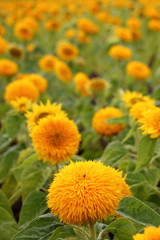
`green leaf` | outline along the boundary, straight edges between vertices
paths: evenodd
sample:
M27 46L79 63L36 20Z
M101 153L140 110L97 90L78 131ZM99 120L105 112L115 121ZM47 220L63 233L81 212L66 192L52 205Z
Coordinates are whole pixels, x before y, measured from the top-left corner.
M134 197L124 197L120 202L118 209L117 208L117 213L123 216L131 219L142 224L146 225L150 225L159 226L160 224L160 215L148 206L138 199Z
M22 191L22 195L23 201L31 191L39 190L50 176L51 174L51 168L43 162L41 167L35 166L34 165L27 168L22 172L20 183Z
M143 169L142 172L147 182L153 186L157 186L158 183L160 179L160 169L156 168L152 168L148 169Z
M112 233L117 237L118 237L119 240L130 240L134 239L132 237L135 233L136 235L136 230L133 224L130 220L123 218L119 218L121 219L118 219L114 221L110 224L107 226L106 230Z
M13 215L10 204L9 203L8 199L3 191L0 189L0 206L6 210L10 215Z
M9 138L7 134L4 134L0 136L0 153L6 150L9 145L11 144L12 140L13 139Z
M0 239L3 240L8 240L12 238L18 230L18 228L17 224L13 218L5 209L0 207Z
M10 151L6 153L2 159L0 163L0 182L2 182L9 172L15 162L18 157L18 152L16 151Z
M39 240L48 240L52 234L53 230L54 230L58 227L63 226L63 224L59 222L58 223L58 218L55 217L51 214L45 214L38 217L33 220L19 232L11 239L14 240L32 240L30 239Z
M129 184L131 186L135 186L143 183L147 181L146 180L142 173L136 172L138 173L128 173L127 176L126 180L127 184Z
M32 147L28 147L30 148L27 148L23 150L19 153L19 156L17 162L19 164L23 162L24 162L24 160L33 154L34 150Z
M136 171L144 167L149 163L152 158L153 157L156 145L156 139L151 139L147 134L146 136L142 136L142 138L140 140L138 147L138 153Z
M122 143L118 141L114 141L114 142L109 143L105 149L100 159L104 164L111 165L111 166L113 165L123 157L124 157L125 154L127 154L127 150L125 149L123 144Z
M128 116L126 115L123 116L115 118L108 119L105 121L109 124L126 124L128 119Z
M23 224L34 219L36 217L44 213L44 212L47 208L46 201L46 194L42 192L38 191L34 191L29 194L25 200L20 213L20 218L19 223L22 224Z
M63 226L56 228L53 232L50 238L48 239L51 240L56 240L63 239L70 236L74 236L76 235L74 231L71 227L66 226Z
M39 158L37 153L35 153L33 154L26 159L24 160L26 161L22 162L23 163L14 168L15 170L18 169L22 169L28 167L34 163L34 162L38 161L38 157Z
M9 137L12 138L17 137L15 136L19 133L21 124L23 120L22 116L17 114L18 115L9 115L6 120L6 130Z

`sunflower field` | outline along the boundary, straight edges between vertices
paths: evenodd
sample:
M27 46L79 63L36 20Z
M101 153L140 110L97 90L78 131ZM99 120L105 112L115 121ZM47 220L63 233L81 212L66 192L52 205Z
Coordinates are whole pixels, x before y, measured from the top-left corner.
M0 240L160 240L160 61L160 0L27 0L0 0Z

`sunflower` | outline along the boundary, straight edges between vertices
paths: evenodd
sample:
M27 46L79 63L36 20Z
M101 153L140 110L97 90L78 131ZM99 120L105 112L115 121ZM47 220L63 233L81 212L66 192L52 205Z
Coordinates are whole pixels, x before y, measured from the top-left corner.
M88 86L91 91L98 91L103 90L107 87L107 83L106 80L105 80L101 78L92 78L89 83L89 86Z
M6 77L10 77L14 75L18 72L18 67L16 63L10 60L6 59L0 59L0 76Z
M128 91L127 91L122 95L122 99L125 104L129 107L131 107L135 104L139 102L146 102L152 104L154 104L155 101L148 96L143 96L142 93L137 92L133 91L134 92Z
M10 103L12 106L13 107L19 112L25 112L29 110L31 106L31 100L25 97L21 97L19 98L15 98L17 99L10 102Z
M61 24L59 20L53 19L48 19L45 23L45 25L44 25L47 30L53 32L51 31L55 31L59 30L60 26L61 28Z
M38 125L34 128L31 134L33 145L36 151L39 155L39 157L45 161L49 161L51 164L60 163L60 162L69 160L77 151L78 149L81 137L76 126L73 121L63 116L58 115L56 116L49 116L41 120Z
M130 29L129 28L121 27L117 27L115 30L115 35L120 39L126 42L128 42L132 41L132 33Z
M66 83L71 81L72 79L72 75L71 70L68 65L64 62L60 61L57 61L55 65L55 73L56 75L61 81L66 82Z
M131 58L132 56L132 51L127 47L125 47L121 45L114 45L116 46L112 46L109 51L109 55L113 58L120 60L127 60Z
M14 100L21 97L25 97L29 99L33 102L36 101L39 96L39 93L37 89L33 83L25 80L20 80L22 81L17 80L8 84L5 90L5 100L9 103Z
M37 126L40 120L47 116L52 115L50 116L55 116L60 115L64 117L67 117L67 113L61 109L62 105L61 104L53 103L52 105L48 99L46 104L43 104L41 101L39 105L35 103L35 104L32 105L32 111L28 111L26 114L27 122L30 130L31 130L36 126Z
M151 73L149 67L145 64L141 62L137 61L131 61L133 62L129 62L126 67L126 71L128 74L128 75L132 76L132 77L140 80L144 80L149 77Z
M89 19L85 18L80 18L77 22L77 28L80 30L84 31L86 33L92 34L96 34L99 30L98 26Z
M148 23L148 28L153 31L160 31L160 20L155 19L151 19Z
M6 40L4 38L0 37L0 55L5 53L7 50L8 44Z
M107 119L110 119L119 117L123 116L123 114L119 109L112 107L105 107L96 112L93 118L92 122L92 126L95 131L99 134L105 136L112 136L117 134L124 129L125 125L123 124L111 124L107 123Z
M8 48L8 53L13 57L16 59L20 59L23 55L23 49L17 45L15 44L10 44Z
M18 22L15 26L14 31L15 36L20 39L23 40L31 40L33 37L34 32L32 28L27 23L23 21Z
M90 80L86 74L82 72L78 72L74 77L74 80L73 78L75 85L75 86L78 92L79 91L82 95L87 96L91 96L91 92L90 92L88 87L89 85Z
M72 44L67 42L60 42L57 47L57 53L59 56L60 57L64 60L70 61L76 58L78 54L78 48Z
M130 28L136 30L134 29L139 29L141 25L141 22L138 18L132 17L128 19L126 23L126 25Z
M160 135L160 108L156 107L153 109L149 109L151 110L145 111L143 113L143 117L139 119L139 122L141 125L139 129L141 129L142 130L144 135L148 134L152 138L158 138Z
M159 240L160 238L160 225L159 227L149 226L144 229L144 233L142 234L137 234L133 236L133 240Z
M118 206L120 200L124 197L130 195L129 186L125 182L125 180L122 176L122 172L120 172L111 167L103 165L101 162L89 161L84 162L76 162L64 167L56 176L49 189L48 200L48 205L52 213L60 218L60 220L67 223L80 225L90 223L94 223L97 219L102 220L107 218L108 216L115 215L115 211Z
M133 105L130 109L130 113L131 117L133 117L135 119L139 119L143 117L143 113L146 111L153 109L155 109L155 105L153 103L149 102L137 102L137 103Z
M46 90L48 83L46 79L40 75L38 74L31 74L27 75L24 79L24 80L29 81L31 81L37 88L40 94L44 92Z
M48 72L53 72L55 69L55 65L58 59L53 55L47 55L43 57L39 60L39 61L38 63L40 68L45 71Z

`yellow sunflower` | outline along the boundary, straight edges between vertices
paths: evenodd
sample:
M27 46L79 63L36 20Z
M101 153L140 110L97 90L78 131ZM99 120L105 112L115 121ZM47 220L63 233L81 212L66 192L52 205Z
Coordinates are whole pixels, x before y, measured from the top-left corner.
M151 72L148 66L145 64L141 62L137 61L132 61L128 63L126 67L126 71L128 74L128 75L132 76L132 77L140 80L144 80L150 76Z
M63 116L58 115L56 116L49 116L41 120L37 126L35 127L31 133L32 142L36 152L38 153L39 157L45 161L49 161L51 164L60 163L60 162L69 160L77 151L78 149L81 137L76 126L73 121Z
M91 91L98 91L103 90L107 87L107 83L106 80L105 80L101 78L97 78L99 77L95 78L92 78L89 82L89 86L88 86Z
M53 55L48 55L44 56L40 59L38 63L40 68L45 71L48 72L53 72L55 69L55 65L58 59Z
M78 48L74 45L68 42L60 42L57 47L57 52L58 56L62 58L64 60L70 61L76 58L78 54Z
M98 134L106 136L112 136L117 134L124 129L125 125L123 124L111 124L107 123L107 119L110 119L119 117L123 116L123 114L119 109L112 107L105 107L96 112L93 118L92 122L92 126L93 128Z
M30 130L31 130L36 126L37 126L40 120L50 115L53 116L62 115L60 116L67 117L67 113L61 109L62 107L62 105L61 104L53 103L52 105L48 99L46 104L44 104L41 102L40 104L36 104L36 103L32 105L32 111L28 111L25 116L26 116L27 120L27 123Z
M71 70L68 65L64 62L60 61L57 61L55 65L55 73L56 75L61 81L66 82L66 83L71 81L72 79L72 74Z
M64 167L56 176L49 189L48 200L48 205L52 213L61 219L59 220L67 223L80 225L90 223L94 223L97 219L102 220L107 218L108 216L115 215L115 211L118 206L120 200L124 197L130 195L129 186L125 182L125 180L122 176L122 172L120 172L111 167L103 165L101 162L89 161L84 162L76 162Z
M122 95L122 99L125 104L129 107L131 107L135 104L139 102L145 102L153 104L156 102L148 96L143 96L142 93L133 91L134 92L128 91L127 91Z
M8 44L6 40L4 38L0 37L0 55L5 53L7 50Z
M142 130L144 135L148 134L152 138L158 138L160 135L160 123L159 118L160 120L160 108L156 107L153 109L149 109L151 110L145 111L143 113L143 117L139 119L139 122L141 125L139 129L141 129Z
M11 105L19 112L25 112L29 110L31 106L31 100L25 97L19 97L21 98L17 98L17 99L10 102Z
M23 80L21 81L17 80L8 84L5 90L5 100L9 103L14 100L21 97L25 97L29 99L33 102L36 101L39 96L39 93L37 89L33 83L28 81Z
M130 59L132 55L132 51L127 47L120 45L114 45L116 46L112 46L109 51L109 55L114 58L120 60L126 60Z
M143 117L143 114L144 112L155 108L155 105L153 103L149 102L139 102L135 104L130 108L129 112L130 111L131 118L132 117L135 119L139 119Z
M144 229L144 233L142 234L137 234L133 236L133 240L159 240L160 238L160 225L159 227L149 226Z
M46 90L48 83L46 79L40 75L38 74L30 74L28 75L23 79L27 81L31 81L35 86L38 90L40 94L44 92Z
M10 60L6 59L0 59L0 76L6 77L10 77L14 75L18 72L18 67L16 63Z
M88 87L89 85L90 80L86 74L82 72L78 72L74 77L74 80L73 78L75 85L76 88L82 95L87 96L91 96L91 92L90 92Z

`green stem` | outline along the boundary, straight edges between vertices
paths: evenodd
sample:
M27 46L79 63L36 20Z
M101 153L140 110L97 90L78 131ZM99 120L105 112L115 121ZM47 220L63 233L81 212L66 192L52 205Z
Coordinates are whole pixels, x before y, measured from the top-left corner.
M67 224L67 225L80 231L83 235L87 237L88 240L90 240L90 237L88 233L80 227L77 226L72 224Z
M59 171L59 166L56 162L55 166L56 170L55 173L58 173Z
M96 240L95 228L94 223L90 223L89 226L90 236L90 240Z

